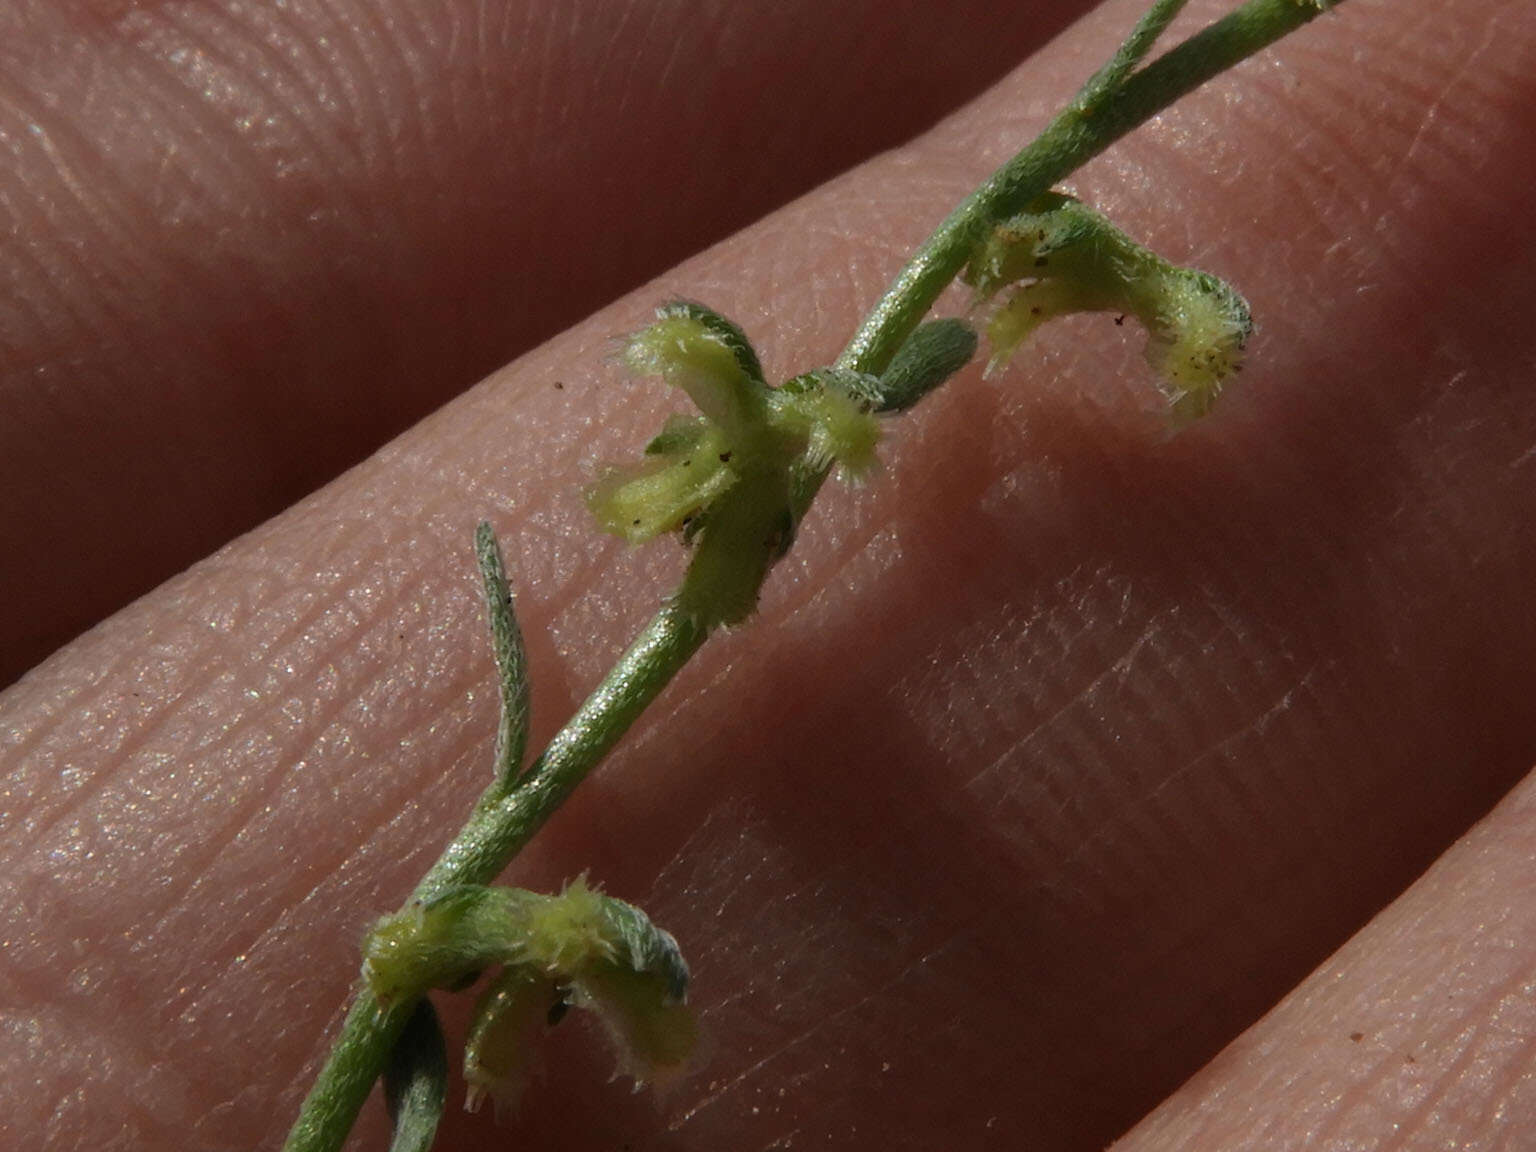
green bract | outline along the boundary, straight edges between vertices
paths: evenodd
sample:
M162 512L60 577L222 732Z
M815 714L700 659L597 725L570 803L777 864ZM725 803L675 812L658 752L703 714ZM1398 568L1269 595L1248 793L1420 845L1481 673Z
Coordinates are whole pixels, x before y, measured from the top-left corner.
M490 965L504 966L478 1002L466 1047L465 1074L471 1108L487 1093L504 1102L515 1102L534 1063L535 1041L566 1003L597 1012L615 1042L621 1069L639 1084L667 1081L682 1072L697 1043L697 1023L686 1005L688 970L674 939L636 907L601 894L579 877L556 897L501 886L461 886L432 901L415 904L378 922L364 943L364 977L381 1003L422 994L429 988L455 988Z
M989 370L1002 366L1037 327L1052 318L1078 312L1111 311L1134 315L1149 334L1147 357L1158 373L1176 418L1185 421L1207 413L1227 376L1237 370L1252 326L1248 305L1233 289L1211 274L1174 265L1129 238L1101 215L1070 196L1050 192L1034 200L1029 210L998 225L963 273L980 302L990 302L1003 287L1018 284L1007 300L993 312L986 330L994 352Z

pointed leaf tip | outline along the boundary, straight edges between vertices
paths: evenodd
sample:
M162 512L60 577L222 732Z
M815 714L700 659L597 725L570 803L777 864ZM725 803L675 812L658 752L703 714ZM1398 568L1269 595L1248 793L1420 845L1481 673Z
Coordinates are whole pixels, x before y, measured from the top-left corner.
M531 697L524 640L516 618L514 604L498 539L489 522L483 521L477 526L475 539L477 558L482 580L498 682L500 709L493 764L497 779L506 783L516 778L525 757L529 726Z

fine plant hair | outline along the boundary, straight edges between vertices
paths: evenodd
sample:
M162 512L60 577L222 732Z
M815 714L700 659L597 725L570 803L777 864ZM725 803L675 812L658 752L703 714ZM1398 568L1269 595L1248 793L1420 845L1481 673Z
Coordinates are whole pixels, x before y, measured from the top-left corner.
M635 1083L664 1084L686 1072L699 1032L687 1002L689 971L677 942L638 908L607 896L583 874L554 896L494 885L493 881L713 633L749 620L768 572L793 545L798 526L829 476L865 476L875 464L884 422L910 409L971 361L984 335L996 373L1040 325L1073 312L1111 312L1146 329L1148 358L1175 426L1205 416L1237 370L1253 323L1238 291L1203 270L1181 267L1134 241L1093 208L1052 188L1098 153L1180 97L1334 6L1329 0L1250 0L1148 63L1149 54L1186 0L1156 0L1113 55L1039 135L952 212L907 263L834 362L773 384L743 329L702 303L671 301L621 347L626 368L681 389L697 411L668 419L633 465L610 468L586 495L599 526L634 543L677 533L691 551L682 583L542 753L528 759L529 669L497 538L484 522L475 535L501 700L489 781L465 823L402 906L368 932L354 1000L284 1147L293 1152L340 1149L375 1083L383 1082L397 1152L430 1149L447 1096L448 1048L428 990L464 991L485 976L466 1039L463 1066L471 1109L485 1097L514 1104L533 1064L539 1037L573 1008L596 1012ZM973 292L964 317L928 318L938 296L959 277Z

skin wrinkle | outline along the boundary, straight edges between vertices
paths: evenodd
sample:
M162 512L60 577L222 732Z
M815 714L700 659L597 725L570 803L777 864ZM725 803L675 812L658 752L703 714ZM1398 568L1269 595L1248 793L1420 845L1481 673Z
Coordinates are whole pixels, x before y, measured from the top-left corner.
M204 873L247 828L250 824L274 798L280 795L289 775L289 770L280 767L268 774L265 781L251 781L247 797L228 813L224 827L213 836L199 836L200 855L196 858L178 862L178 870L185 873L185 882L179 886L172 884L165 891L161 907L172 907L196 886L204 882ZM297 759L301 762L311 760L334 731L341 716L348 711L359 711L367 715L366 695L346 697L338 692L327 707L288 734L290 738L299 738ZM215 751L241 734L237 725L222 734L219 743L204 751ZM398 804L400 796L384 794L376 798L379 805Z
M926 952L908 964L888 980L863 995L856 1001L840 1008L834 1013L817 1021L781 1043L721 1087L714 1090L667 1127L667 1131L679 1131L716 1101L737 1089L786 1053L801 1046L839 1023L842 1018L855 1013L869 1004L888 995L893 988L907 980L914 971L921 968L950 947L950 941Z
M122 42L106 54L99 86L107 89L119 83L153 96L152 106L137 100L111 112L119 122L133 116L133 130L127 137L107 140L97 184L114 175L126 186L158 188L169 170L178 173L185 187L196 191L198 200L191 212L185 204L164 222L174 232L187 232L244 200L260 204L267 199L262 189L264 170L250 136L241 133L227 141L229 122L222 116L208 72L208 58L213 49L170 38L180 28L174 24L141 20L121 27ZM153 218L157 206L153 198L138 198L133 205L141 219L131 232L145 249L152 249L158 239L143 218ZM132 149L142 139L151 146L150 155L159 155L155 182L141 179ZM155 296L175 301L170 284L161 284ZM92 92L89 98L106 103L110 98ZM203 334L188 332L188 338L201 343ZM230 84L218 85L229 96ZM269 216L269 207L255 209Z
M1491 1110L1491 1118L1498 1119L1507 1111L1517 1089L1524 1084L1528 1092L1536 1066L1536 1037L1532 1037L1527 1029L1517 1057L1507 1060L1508 1067L1486 1094L1488 1099L1495 1102ZM1520 990L1522 999L1528 1002L1530 993L1530 983ZM1518 1138L1518 1134L1509 1128L1508 1133L1509 1139ZM1509 1140L1501 1140L1498 1146L1506 1146Z
M232 820L221 841L206 847L201 859L210 861L216 858L226 846L243 832L245 818L259 811L263 803L282 785L284 773L280 771L275 778L271 776L265 788L256 785L257 794L246 802ZM187 875L188 883L199 882L203 868L193 861L177 859L177 867ZM330 711L335 714L356 703L356 696L343 696L338 699ZM329 731L326 725L312 722L307 725L311 730L319 727L327 730L310 741L309 751L313 751ZM163 898L163 904L174 904L179 896L177 891ZM226 732L221 737L221 744L226 743L238 733ZM300 757L300 763L308 757Z
M28 830L32 835L31 845L36 845L57 825L72 815L93 798L90 788L95 781L93 777L82 781L81 787L58 797L64 804L50 813L46 813L40 825L35 823ZM103 750L119 755L132 752L184 716L178 716L173 707L161 707L147 727L134 728L136 746L127 748L102 744ZM57 737L64 735L56 725L51 727L38 726L34 729L35 737L31 747L23 746L20 751L21 757L49 740L50 736ZM195 674L211 672L217 665L217 660L212 656L187 670ZM89 736L77 728L83 715L74 711L69 717L77 726L75 735ZM99 714L104 710L100 708L86 708L85 715ZM162 704L174 705L179 701L174 697L162 700ZM113 718L116 714L108 711L107 718ZM57 719L63 719L64 714L60 713Z
M40 211L44 224L52 226L58 215L57 201L72 196L69 180L61 169L58 148L48 139L48 128L37 120L39 113L47 117L47 110L29 106L11 89L0 72L0 92L3 96L5 108L22 126L12 130L16 138L30 141L34 152L45 157L43 176L31 175L26 192L41 184L44 190L37 196L48 206ZM81 258L74 250L55 244L50 251L43 251L37 242L14 246L19 256L44 272L33 281L40 285L44 299L39 302L38 310L52 319L60 316L78 325L86 325L85 312L63 287L64 280L76 285L85 278L81 274ZM92 222L100 229L102 212L90 213ZM48 188L63 187L64 197L55 197ZM58 344L56 333L48 331L48 344ZM51 408L62 398L55 392L50 393ZM52 366L45 360L37 369L44 372ZM18 145L17 152L24 158L26 154ZM60 271L62 261L67 261L64 273ZM114 339L121 338L119 333L108 334Z
M147 1081L157 1090L162 1074L153 1064L140 1069L135 1066L132 1071L141 1072L139 1092L114 1091L111 1104L120 1118L116 1141L119 1147L129 1145L146 1130L163 1132L165 1126L154 1124L154 1109L172 1111L182 1104L182 1097L172 1094L170 1100L156 1099L145 1101ZM74 1142L70 1123L77 1120L82 1102L82 1091L77 1088L60 1093L44 1129L44 1140L51 1146L67 1146ZM76 1070L80 1079L103 1067L115 1070L123 1066L125 1061L115 1049L99 1054L88 1072L84 1066ZM49 1024L59 1023L50 1017Z
M7 996L8 1013L25 1014L28 1000L39 1006L43 1024L34 1031L56 1043L73 1034L77 1035L79 1048L91 1052L95 1063L117 1068L126 1060L131 1062L133 1078L141 1083L152 1079L159 1095L164 1095L166 1081L175 1097L171 1105L185 1108L190 1097L188 1080L173 1067L167 1066L160 1055L137 1036L121 1034L105 1038L100 1035L100 1014L90 1001L71 1001L46 988L30 985L25 979L8 983ZM140 1092L122 1092L114 1103L119 1109L149 1111L134 1098L144 1093ZM22 1068L12 1074L21 1078L27 1074Z
M392 142L394 123L400 114L386 104L394 90L381 73L379 55L371 50L377 29L373 22L373 6L366 4L351 6L337 0L312 0L321 20L316 42L334 58L331 66L349 101L338 110L349 134L356 136L355 150L360 164L370 167L379 166L390 183L403 178Z
M133 728L133 734L117 745L106 745L125 765L132 764L134 755L167 729L189 718L189 709L202 705L198 699L187 699L187 688L170 697L162 697L161 706L149 723ZM221 636L221 647L208 650L203 646L206 655L199 663L183 669L183 682L190 685L205 684L214 679L213 672L234 654L233 642ZM65 806L57 810L33 832L28 847L35 847L58 825L96 798L94 794L86 791L73 794ZM307 639L313 625L336 609L317 597L314 608L293 622L285 635L298 639ZM216 741L241 728L255 714L260 722L270 723L270 717L254 709L226 720ZM341 650L348 637L344 635L319 656L324 661ZM139 678L125 670L113 680L133 682ZM199 745L194 751L203 752L217 750L219 743ZM167 650L174 651L181 647L182 641L168 641L163 644ZM279 655L265 665L269 671L283 657ZM264 659L266 651L254 653Z
M352 862L355 850L349 847L337 851L329 861L323 861L309 869L297 898L292 888L264 892L253 910L247 900L241 922L234 923L215 941L210 941L216 953L243 956L256 952L286 923L294 909L317 895L327 879ZM402 817L402 809L415 798L408 794L381 798L369 814L351 830L365 852L378 835L391 829ZM206 976L200 988L189 983L200 973L200 965L186 964L175 982L187 982L165 1005L167 1012L194 1013L204 999L218 999L218 973ZM228 882L217 875L198 876L187 894L228 891ZM178 917L166 913L155 926L166 936L178 936ZM462 751L455 759L456 769L447 775L459 779L469 774L456 767L464 762L468 753ZM243 922L254 910L262 913L254 925L246 926ZM308 877L320 876L319 882L309 883ZM237 837L247 829L243 826L236 832Z
M88 225L94 229L96 242L110 239L114 233L121 230L122 214L110 200L88 191L78 169L90 163L93 158L88 140L68 119L44 99L34 99L29 105L13 87L7 94L7 102L25 122L25 132L46 161L46 172L52 184L63 196L50 195L45 198L43 209L51 218L61 211L56 201L61 199L86 219ZM83 264L83 256L72 254L77 264ZM72 159L66 152L73 152L80 160ZM127 191L119 187L116 191L122 196Z
M983 767L962 784L965 789L972 790L996 774L1004 764L1014 761L1018 752L1024 751L1049 735L1057 725L1085 707L1090 707L1100 687L1107 681L1122 681L1130 664L1161 623L1160 617L1153 617L1144 625L1142 630L1107 667L1097 673L1083 687L1071 689L1067 700L1042 720L1033 724L1009 751ZM1064 758L1056 762L1064 765L1070 763L1070 759Z
M1419 120L1419 125L1404 151L1388 188L1388 202L1398 199L1399 174L1412 171L1420 150L1427 142L1430 147L1443 147L1456 142L1455 137L1432 131L1447 100L1468 78L1476 73L1479 61L1486 53L1499 31L1496 20L1487 26L1482 42L1469 53L1465 54L1452 75L1439 86L1432 97L1425 101ZM1475 111L1468 110L1468 118L1475 118Z
M1244 720L1237 729L1217 739L1212 745L1186 760L1144 794L1133 794L1118 811L1113 811L1100 829L1085 839L1066 860L1069 865L1088 854L1095 841L1107 835L1116 822L1130 818L1147 805L1159 805L1166 793L1203 763L1212 759L1226 759L1225 752L1255 734L1262 735L1275 720L1290 708L1297 692L1311 681L1313 672L1309 669L1296 686L1289 689L1273 704L1256 717ZM1229 777L1217 777L1218 783L1230 794L1235 781ZM1256 812L1243 813L1256 825Z
M205 4L190 9L168 4L134 27L124 27L146 59L185 87L180 103L190 96L211 122L210 140L233 134L258 180L268 168L279 174L304 155L349 159L342 135L334 130L339 107L324 97L327 79L336 75L335 57L305 51L301 37L281 32L282 13L271 15L254 8L227 14ZM351 213L359 207L355 201L344 206Z

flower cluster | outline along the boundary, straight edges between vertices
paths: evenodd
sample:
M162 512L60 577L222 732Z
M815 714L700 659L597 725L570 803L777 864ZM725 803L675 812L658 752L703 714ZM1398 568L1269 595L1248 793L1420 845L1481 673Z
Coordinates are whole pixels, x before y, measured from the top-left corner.
M1253 327L1244 299L1218 278L1195 269L1176 266L1126 236L1100 214L1070 196L1050 192L1036 200L1028 211L999 225L971 260L963 278L974 288L979 305L989 305L1004 287L1018 285L990 317L986 330L993 350L991 368L1000 367L1038 326L1053 318L1077 312L1106 311L1133 315L1149 333L1147 353L1177 420L1190 420L1208 412L1228 375L1240 369L1241 354Z
M588 493L588 503L603 528L634 543L677 530L696 551L677 601L706 628L737 623L753 611L763 577L791 543L803 508L833 465L855 479L875 467L880 429L876 414L908 407L972 356L976 337L959 321L940 321L920 327L886 375L878 378L838 368L815 370L774 388L766 382L756 353L739 326L702 305L679 301L659 308L655 322L628 340L622 357L636 374L658 376L687 393L700 414L673 417L645 449L645 460L636 466L610 470Z
M422 994L429 988L458 988L491 965L503 965L477 1003L466 1046L464 1073L469 1092L466 1106L474 1110L485 1093L514 1104L536 1062L536 1039L572 1006L594 1011L605 1024L620 1055L620 1070L640 1084L664 1082L680 1074L697 1045L697 1024L686 1004L689 972L673 937L653 924L642 910L602 894L579 877L555 897L507 887L464 886L380 920L364 944L364 977L381 1003Z

